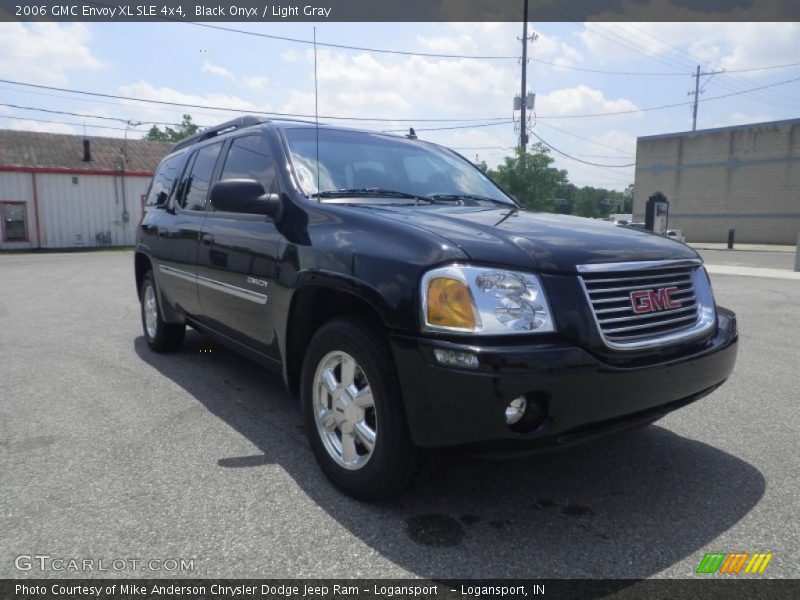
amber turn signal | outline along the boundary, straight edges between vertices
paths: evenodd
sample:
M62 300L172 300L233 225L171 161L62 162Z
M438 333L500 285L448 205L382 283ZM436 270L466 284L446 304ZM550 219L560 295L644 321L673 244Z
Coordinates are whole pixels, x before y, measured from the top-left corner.
M429 281L427 293L427 321L430 325L467 330L472 330L476 329L476 323L473 298L467 284L457 279L442 277L437 277Z

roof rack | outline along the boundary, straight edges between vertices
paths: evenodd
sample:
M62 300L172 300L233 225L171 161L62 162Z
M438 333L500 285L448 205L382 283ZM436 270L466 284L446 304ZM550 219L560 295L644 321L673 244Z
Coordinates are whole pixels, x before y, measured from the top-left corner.
M173 146L172 151L178 150L231 131L260 124L270 122L269 118L247 115L228 121L216 126L208 128L196 134L182 140Z

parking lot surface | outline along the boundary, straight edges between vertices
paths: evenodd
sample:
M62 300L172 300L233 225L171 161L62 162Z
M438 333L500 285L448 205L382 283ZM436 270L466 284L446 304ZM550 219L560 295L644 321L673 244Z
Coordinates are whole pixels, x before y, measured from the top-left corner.
M773 552L765 577L796 577L800 568L800 300L800 281L712 274L717 302L738 311L740 334L739 362L732 378L714 394L646 428L569 449L508 461L438 453L427 460L415 485L398 500L378 505L359 504L333 489L316 466L305 439L298 404L285 393L281 379L190 330L183 351L172 355L151 354L142 336L130 252L0 255L0 577L43 576L317 577L691 577L706 552ZM65 558L194 559L192 571L78 573L18 571L14 563L17 555L36 553Z

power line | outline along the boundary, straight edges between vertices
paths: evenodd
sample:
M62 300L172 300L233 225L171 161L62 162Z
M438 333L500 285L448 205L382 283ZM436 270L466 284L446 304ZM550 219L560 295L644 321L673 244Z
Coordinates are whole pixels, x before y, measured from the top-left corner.
M10 119L55 124L67 125L77 127L85 127L110 130L123 131L129 131L129 128L121 127L115 127L111 126L80 123L69 122L53 120L41 119L32 117L28 117L8 115L0 115L0 119Z
M240 113L246 112L268 116L298 118L314 118L313 114L285 113L270 111L246 110L240 108L224 107L138 98L128 96L34 84L4 79L0 79L1 83L89 96L133 101L142 103ZM442 122L475 123L474 127L485 127L510 123L509 117L493 117L464 119L424 118L411 118L363 117L320 115L320 118L330 120L369 122L419 122L438 123ZM537 119L553 120L558 119L591 118L632 114L656 111L690 105L692 102L681 102L666 105L608 112L568 115L537 115ZM706 102L760 91L800 81L800 76L790 79L707 98ZM469 128L470 124L461 126L418 129L422 131Z
M633 154L623 149L602 143L587 137L585 137L547 123L538 123L538 124L582 140L589 142L595 145L620 152L632 156Z
M3 106L20 110L25 110L70 116L120 122L126 124L134 120L140 124L164 125L169 126L178 126L181 124L156 121L147 121L135 119L128 119L72 112L68 111L63 111L34 107L5 103L0 103L0 106ZM206 127L203 125L198 125L198 127Z
M459 147L451 146L450 149L457 150L512 150L516 148L516 146L465 146Z
M441 131L446 130L467 129L489 127L503 125L513 124L515 120L509 119L505 121L481 123L465 125L437 127L419 128L415 127L414 129L418 132L423 131ZM393 129L389 130L382 130L382 133L398 133L407 132L407 129Z
M373 53L434 58L480 60L520 60L518 55L476 55L453 53L442 53L381 48L351 45L331 42L323 42L317 41L316 46ZM313 40L251 31L235 28L196 22L184 22L177 19L162 17L163 20L183 23L197 27L201 27L231 33L311 46L315 44ZM657 72L623 71L608 70L574 66L530 57L530 61L555 67L561 69L600 74L628 76L688 76L691 72ZM784 65L776 65L740 70L740 72L786 68L792 66L800 65L800 63L792 63ZM105 6L103 3L90 1L87 3ZM558 10L557 6L549 7ZM617 35L610 31L611 35Z
M590 118L630 114L655 111L690 105L693 104L690 102L677 103L659 106L610 112L573 115L564 115L538 116L537 119L557 119L580 118ZM800 81L800 77L796 77L791 79L733 92L707 98L705 102L741 95L747 94L795 82Z
M626 32L635 36L639 39L649 43L655 42L662 47L667 49L676 56L676 60L680 60L682 65L689 65L706 62L685 50L675 45L661 39L649 32L629 22L628 28L637 30L648 37L645 38L629 31ZM774 105L787 106L786 102L781 99L785 98L788 99L794 104L788 105L794 109L797 100L789 97L779 92L770 90L763 94L753 95L761 101ZM732 70L725 73L733 74L733 78L741 83L730 83L723 81L718 81L721 87L730 90L738 90L745 89L743 84L750 85L750 82L742 76L736 74L737 70ZM799 63L790 63L790 64L766 66L753 69L754 71L788 67Z
M601 26L596 22L591 22L591 28L587 27L587 31L591 31L604 38L631 51L631 50L671 68L682 70L688 68L673 61L663 59L656 56L649 55L631 44L628 40ZM567 21L582 22L586 19L581 14L563 3L554 3L547 1L547 8L559 12L566 17ZM536 0L537 2L541 3L545 0ZM684 75L689 75L688 70Z
M451 53L440 53L368 47L318 41L317 46L382 54L391 54L405 56L417 56L431 58L489 60L519 60L520 56L510 55L474 55ZM628 76L691 76L692 72L658 72L624 71L597 69L564 64L537 58L528 58L532 62L548 65L561 69L600 74ZM189 22L190 25L250 36L308 45L313 45L313 40L250 31L234 28L195 22ZM794 66L800 66L799 62L780 65L773 65L736 70L728 70L727 73L749 72L787 68ZM618 36L614 32L607 30L611 35Z
M417 56L435 58L462 59L491 60L518 60L520 56L502 55L473 55L424 52L374 48L334 43L318 42L317 46L340 49L362 51L372 53L391 54L407 56ZM313 40L268 34L209 24L193 22L186 23L198 27L203 27L222 31L275 40L309 45L313 45Z
M793 63L788 63L784 64L767 66L747 68L737 69L724 69L724 73L740 73L761 71L788 68L800 66L800 62L795 62Z
M0 79L0 83L4 83L16 85L83 95L125 100L153 104L229 112L257 114L269 116L314 119L316 115L310 114L292 113L252 110L247 109L174 102L162 100L146 99L129 96L64 88L21 82L12 80ZM368 122L455 122L461 123L500 120L507 120L507 117L495 117L460 119L448 118L403 118L336 116L327 115L319 115L320 118L331 120Z
M124 123L135 121L139 124L174 126L180 126L180 123L175 123L156 121L135 120L102 116L66 111L62 111L4 103L0 103L0 106L4 106L21 110L26 110L86 118L109 120ZM471 124L467 125L427 128L417 128L416 131L435 131L456 129L488 127L498 125L506 125L512 123L512 119L500 122L495 122ZM404 132L408 129L396 129L394 130L385 130L386 133ZM72 125L79 125L79 124L54 121L43 121L41 122L47 122L60 123ZM197 126L204 129L207 126L199 124ZM24 119L27 117L9 117L10 118L17 118ZM109 128L123 130L125 128ZM1 118L8 115L0 115ZM32 118L28 120L37 120Z
M318 46L383 54L388 54L406 56L416 56L430 58L490 60L519 60L520 56L504 55L474 55L439 53L416 51L410 51L376 48L333 43L317 42ZM601 74L627 76L685 76L689 73L659 72L618 71L597 69L568 65L536 58L528 58L532 62L548 65L561 69ZM192 22L187 24L232 33L309 45L313 44L312 40L267 34L228 27Z
M601 164L583 160L562 151L552 145L532 130L530 133L546 146L557 153L567 158L577 162L596 167L606 168L611 169L632 167L636 165L636 163L625 164L621 165L615 165Z

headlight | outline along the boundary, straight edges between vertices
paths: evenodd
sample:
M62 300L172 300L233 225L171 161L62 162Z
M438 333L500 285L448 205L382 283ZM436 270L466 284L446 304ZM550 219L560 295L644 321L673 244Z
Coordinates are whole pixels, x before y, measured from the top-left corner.
M550 310L539 277L530 273L461 265L453 265L428 271L422 278L421 294L423 330L431 331L492 335L524 334L538 332L551 332L555 330Z

